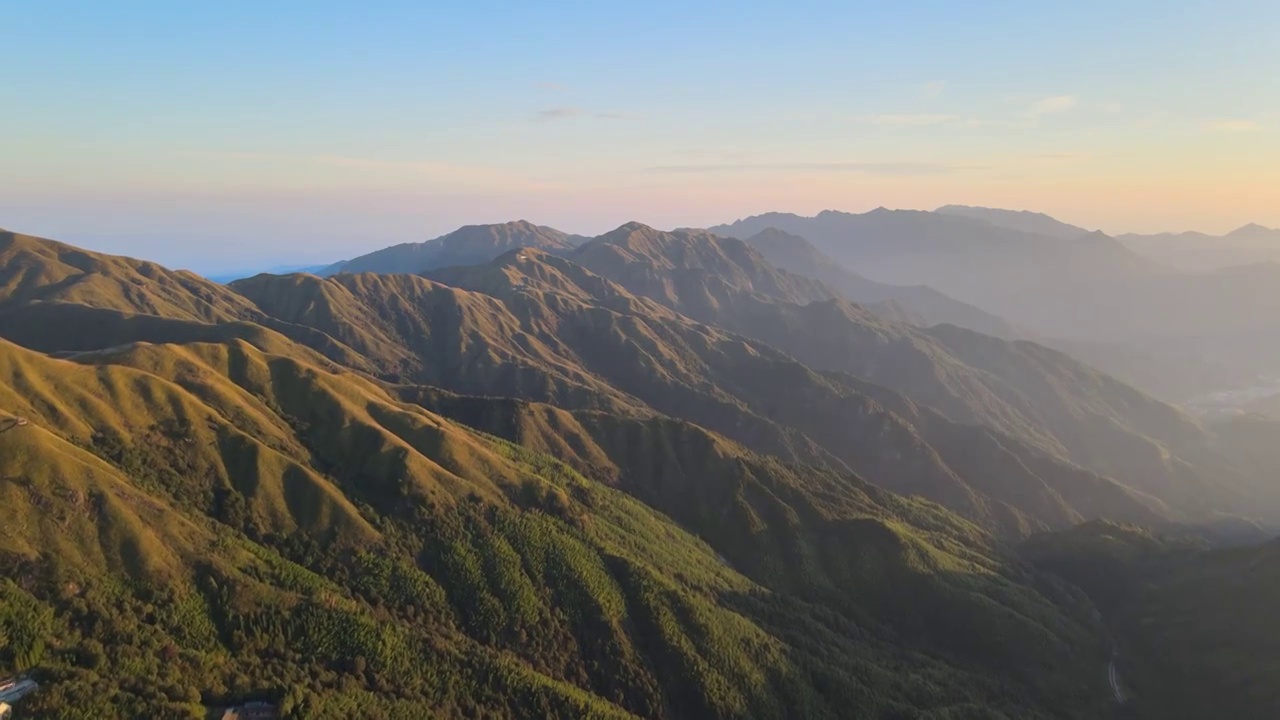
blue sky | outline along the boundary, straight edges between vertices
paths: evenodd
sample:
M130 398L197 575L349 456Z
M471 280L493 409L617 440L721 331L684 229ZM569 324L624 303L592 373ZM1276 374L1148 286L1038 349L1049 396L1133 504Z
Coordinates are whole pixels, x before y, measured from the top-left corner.
M0 120L0 226L208 271L341 258L395 242L427 239L462 224L524 218L576 232L597 233L633 219L660 226L707 225L765 211L866 210L878 206L928 208L951 202L1037 209L1110 232L1191 229L1223 231L1250 221L1280 227L1280 5L1271 0L1073 2L842 2L266 3L50 2L0 4L6 39L0 86L8 105Z

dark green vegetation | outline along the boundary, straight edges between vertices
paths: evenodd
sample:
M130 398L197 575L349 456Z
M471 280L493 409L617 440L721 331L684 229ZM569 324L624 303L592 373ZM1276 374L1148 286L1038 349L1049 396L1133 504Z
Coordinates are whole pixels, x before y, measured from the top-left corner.
M747 245L698 233L666 234L632 224L576 249L510 251L488 264L415 275L258 276L223 287L187 274L22 236L0 234L0 382L0 672L33 671L43 686L19 708L32 717L201 717L202 707L266 698L294 717L601 717L1102 718L1113 711L1106 675L1111 643L1086 594L1009 549L1028 534L1104 517L1145 524L1213 519L1240 507L1209 502L1225 493L1204 479L1221 460L1216 432L1057 353L940 327L928 332L873 316L818 281L773 268ZM1106 471L1136 446L1148 452L1141 477ZM1249 483L1270 460L1261 449L1222 483Z
M1097 602L1116 635L1119 651L1118 665L1137 717L1164 720L1197 720L1205 718L1272 718L1280 706L1280 633L1275 622L1275 603L1280 594L1280 545L1275 541L1259 546L1218 548L1198 535L1161 536L1133 527L1094 522L1061 534L1028 540L1024 552L1038 565L1078 584Z

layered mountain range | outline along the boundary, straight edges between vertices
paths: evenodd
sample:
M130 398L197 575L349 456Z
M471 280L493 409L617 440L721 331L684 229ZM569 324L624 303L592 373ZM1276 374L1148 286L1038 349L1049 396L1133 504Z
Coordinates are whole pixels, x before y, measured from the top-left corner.
M1090 361L1142 388L1180 402L1228 385L1247 385L1259 374L1272 372L1280 355L1276 319L1280 304L1280 266L1256 259L1252 263L1190 272L1160 252L1149 253L1130 237L1124 241L1064 223L1041 214L947 205L934 212L877 210L862 214L827 211L811 218L774 212L711 228L715 234L745 239L771 228L802 237L841 265L875 281L903 285L924 284L1007 320L1020 330L1020 336L1088 356ZM1226 258L1228 246L1247 237L1256 247L1272 247L1266 228L1250 227L1204 245L1205 250Z
M1188 526L1236 528L1240 534L1280 519L1270 425L1210 427L1070 357L1025 340L1000 320L930 289L872 282L839 268L810 245L770 230L745 242L704 231L662 232L634 222L590 240L523 223L472 227L423 245L351 261L330 276L265 274L225 284L56 242L0 233L0 493L15 521L0 524L0 671L33 671L45 682L24 708L35 716L169 716L248 700L270 700L288 717L1106 717L1114 710L1105 668L1112 649L1094 600L1013 545L1031 535L1106 519L1167 531ZM945 323L987 324L1003 338Z
M768 263L798 275L818 279L843 297L859 304L883 317L925 327L940 324L949 324L1006 339L1015 339L1024 334L1001 318L950 297L926 285L902 286L877 282L858 275L823 254L805 239L774 228L767 228L756 235L745 238L745 242L757 250Z
M1177 268L1192 272L1208 272L1241 266L1274 264L1280 261L1280 230L1251 223L1222 235L1193 232L1120 235L1116 238L1135 251Z

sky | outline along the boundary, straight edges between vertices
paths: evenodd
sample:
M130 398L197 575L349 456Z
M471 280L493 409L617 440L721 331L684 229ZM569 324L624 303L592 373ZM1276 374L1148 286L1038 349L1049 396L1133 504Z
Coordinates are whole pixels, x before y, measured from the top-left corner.
M12 0L0 4L5 49L0 69L0 227L208 272L334 261L398 242L427 240L465 224L525 219L571 232L597 234L634 219L659 227L708 226L763 212L865 211L877 207L931 209L949 202L1036 210L1107 233L1195 230L1220 233L1249 222L1280 228L1280 4L1272 0L947 1L741 2L322 2L76 2Z

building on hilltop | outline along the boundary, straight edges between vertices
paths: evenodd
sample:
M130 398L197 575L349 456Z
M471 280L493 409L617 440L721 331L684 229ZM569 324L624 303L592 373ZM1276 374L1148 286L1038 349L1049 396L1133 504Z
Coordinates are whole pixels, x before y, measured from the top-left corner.
M27 678L18 677L0 680L0 703L12 704L34 691L38 688L38 684L34 681Z

